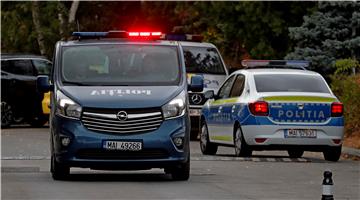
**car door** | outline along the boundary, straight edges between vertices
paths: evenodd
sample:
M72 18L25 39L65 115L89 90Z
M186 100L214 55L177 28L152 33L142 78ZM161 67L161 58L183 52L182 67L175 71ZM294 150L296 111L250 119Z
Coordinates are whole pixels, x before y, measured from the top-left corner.
M224 111L225 109L228 116L225 122L224 123L225 129L223 130L227 131L223 133L230 138L231 136L232 140L231 140L233 143L234 129L234 125L240 111L244 105L242 104L241 103L241 98L243 98L243 93L245 85L245 75L241 74L237 74L228 99L226 99L227 103L227 104L223 105L225 106Z
M10 60L9 62L12 69L11 69L13 76L12 80L14 92L14 105L15 103L14 109L18 116L32 116L35 103L34 99L36 98L36 78L33 66L30 59L19 59L17 60Z
M221 87L218 92L217 99L211 102L210 107L208 122L209 136L210 141L215 141L219 143L229 143L231 138L225 137L224 136L225 129L226 127L224 123L226 122L226 118L228 117L227 112L228 112L226 104L226 99L230 98L229 97L232 86L235 79L235 75L232 75L227 79Z

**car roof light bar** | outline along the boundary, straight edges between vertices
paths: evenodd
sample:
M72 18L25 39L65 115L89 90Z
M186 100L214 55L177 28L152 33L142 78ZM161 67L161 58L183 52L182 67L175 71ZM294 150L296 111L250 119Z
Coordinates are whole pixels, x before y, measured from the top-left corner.
M288 68L301 69L306 70L307 67L309 67L310 63L309 61L301 60L244 60L240 63L246 68Z
M161 38L166 40L177 41L189 41L198 42L202 42L203 38L203 36L194 34L164 34Z

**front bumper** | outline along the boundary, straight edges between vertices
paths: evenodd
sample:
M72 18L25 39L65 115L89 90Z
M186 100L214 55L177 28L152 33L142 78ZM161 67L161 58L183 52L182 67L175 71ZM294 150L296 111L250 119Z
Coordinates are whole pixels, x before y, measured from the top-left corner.
M81 121L55 116L52 121L53 147L53 153L57 161L65 164L71 167L80 167L98 169L132 169L136 170L138 169L161 168L174 166L186 162L189 158L189 119L187 115L177 118L163 121L160 127L154 131L136 134L123 134L125 135L116 134L102 133L88 130L83 125ZM125 141L142 141L144 147L140 152L122 151L115 152L111 150L105 150L103 147L103 141ZM184 137L184 144L182 149L179 149L174 145L172 137ZM69 145L65 147L61 144L61 137L69 137L71 141Z

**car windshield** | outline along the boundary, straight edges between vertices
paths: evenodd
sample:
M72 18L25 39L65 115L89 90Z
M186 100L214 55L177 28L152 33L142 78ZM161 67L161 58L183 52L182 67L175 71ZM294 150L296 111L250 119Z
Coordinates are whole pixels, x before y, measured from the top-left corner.
M62 80L64 84L87 85L171 85L175 85L179 84L180 78L180 69L177 48L169 46L139 45L115 44L107 45L94 45L63 47L62 52Z
M225 71L219 55L215 48L199 47L183 47L184 55L185 59L186 71L189 73L197 73L218 74L224 74L225 76Z
M326 83L320 76L308 75L304 75L298 74L300 75L290 74L267 74L265 75L254 75L255 80L256 88L258 92L302 92L325 93L330 93Z

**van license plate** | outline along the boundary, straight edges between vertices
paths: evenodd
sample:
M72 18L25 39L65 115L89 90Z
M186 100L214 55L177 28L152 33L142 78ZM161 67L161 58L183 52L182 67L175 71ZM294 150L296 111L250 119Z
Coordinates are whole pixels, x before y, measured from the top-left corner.
M317 137L317 133L316 130L308 129L286 129L288 130L284 130L285 139L286 138L315 138Z
M138 151L142 150L142 142L138 142L122 141L105 141L103 145L104 148L110 150L114 150L131 151Z

